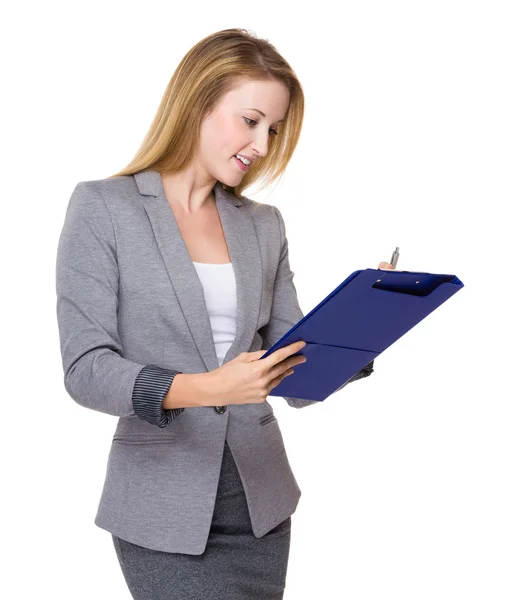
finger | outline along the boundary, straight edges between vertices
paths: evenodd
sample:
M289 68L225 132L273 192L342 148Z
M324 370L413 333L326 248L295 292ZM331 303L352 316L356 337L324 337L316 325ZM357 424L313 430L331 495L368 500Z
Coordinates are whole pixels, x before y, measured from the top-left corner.
M278 376L291 370L296 366L305 363L308 359L303 355L295 355L295 354L288 357L282 361L272 367L272 368L269 372L269 377L272 379Z
M274 365L290 356L301 349L301 344L304 344L304 342L299 341L291 344L276 351L266 358L264 362L266 366L270 369ZM268 350L253 351L255 352L244 353L247 360L251 362L254 361L259 360ZM272 361L268 362L271 356L276 358Z
M285 377L290 375L295 371L291 370L287 370L289 371L286 371L282 374L276 377L270 381L267 387L268 393L267 395L282 381Z
M265 366L269 369L278 363L284 360L288 357L302 349L306 345L303 341L298 341L279 349L263 360L266 364Z
M269 350L258 350L260 351L255 351L248 353L246 358L250 361L258 360L260 358Z

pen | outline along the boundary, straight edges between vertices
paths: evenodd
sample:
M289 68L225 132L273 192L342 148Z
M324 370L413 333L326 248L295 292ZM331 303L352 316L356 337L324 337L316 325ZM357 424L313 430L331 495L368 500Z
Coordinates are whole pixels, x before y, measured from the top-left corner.
M394 268L396 268L399 256L399 247L396 247L395 251L393 253L391 258L390 265Z

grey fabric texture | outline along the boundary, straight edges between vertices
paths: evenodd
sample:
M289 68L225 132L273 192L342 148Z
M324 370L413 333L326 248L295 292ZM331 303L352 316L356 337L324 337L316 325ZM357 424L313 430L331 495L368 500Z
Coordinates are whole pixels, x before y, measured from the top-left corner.
M177 553L167 553L142 547L112 535L113 542L123 575L133 598L141 600L282 600L284 593L290 548L291 528L291 517L287 518L260 539L253 535L246 499L238 471L227 443L225 443L223 461L208 542L203 555L195 556Z
M164 192L160 173L151 169L132 175L78 183L69 201L57 250L56 273L57 313L65 387L70 397L82 407L118 417L107 464L105 480L95 520L96 525L132 543L156 550L198 555L204 552L210 530L225 440L231 449L243 484L254 535L261 538L295 512L301 493L290 465L280 429L271 402L190 407L167 417L157 408L173 371L180 373L205 373L219 368L204 291ZM236 336L224 359L223 364L242 353L266 349L303 317L293 280L284 221L278 208L233 195L217 181L213 191L235 274L237 295ZM156 390L148 389L152 417L134 401L148 375ZM290 407L303 408L318 402L294 398L284 398Z

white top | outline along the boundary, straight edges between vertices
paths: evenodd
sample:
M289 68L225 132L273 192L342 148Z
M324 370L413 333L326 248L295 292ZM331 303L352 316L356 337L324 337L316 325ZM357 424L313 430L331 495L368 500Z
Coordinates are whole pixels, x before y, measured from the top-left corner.
M204 290L204 297L210 320L219 366L221 366L228 350L235 338L236 328L236 316L237 304L235 276L232 262L218 264L193 262Z

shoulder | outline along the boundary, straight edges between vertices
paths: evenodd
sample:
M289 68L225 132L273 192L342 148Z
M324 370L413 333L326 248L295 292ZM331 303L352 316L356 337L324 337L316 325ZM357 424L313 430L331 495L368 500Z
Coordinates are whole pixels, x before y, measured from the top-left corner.
M76 185L82 188L98 194L104 197L111 196L123 196L135 193L136 189L135 179L131 174L126 176L118 176L111 178L107 178L103 179L82 181Z
M259 219L268 222L269 228L273 228L277 230L282 240L286 235L286 226L280 209L276 206L271 204L258 202L242 196L240 199L247 205L250 212L254 219Z
M274 205L253 200L244 196L240 196L239 198L243 203L244 207L254 220L260 220L273 223L277 225L281 217L279 209Z
M281 212L277 206L271 204L255 201L245 197L241 196L240 199L244 204L243 208L247 210L253 220L255 228L259 238L267 241L267 243L279 247L281 251L286 235L286 231L284 221Z
M112 215L116 215L122 210L127 210L133 205L137 206L140 201L140 195L137 189L134 178L132 175L101 179L81 181L77 183L72 195L72 200L82 205L86 209L95 209L99 211L107 211Z

